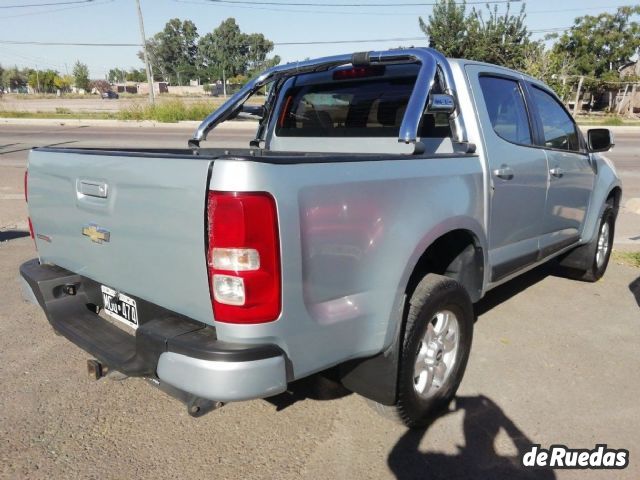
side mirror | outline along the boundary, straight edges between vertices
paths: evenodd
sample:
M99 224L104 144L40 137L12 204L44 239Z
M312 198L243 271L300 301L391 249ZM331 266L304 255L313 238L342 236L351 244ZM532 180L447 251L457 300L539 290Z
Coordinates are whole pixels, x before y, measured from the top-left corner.
M456 109L456 104L455 99L452 95L446 94L430 94L426 111L426 113L441 113L452 114Z
M587 130L589 131L587 133L588 143L588 147L590 152L605 152L610 150L615 144L614 138L612 133L609 129L601 128Z

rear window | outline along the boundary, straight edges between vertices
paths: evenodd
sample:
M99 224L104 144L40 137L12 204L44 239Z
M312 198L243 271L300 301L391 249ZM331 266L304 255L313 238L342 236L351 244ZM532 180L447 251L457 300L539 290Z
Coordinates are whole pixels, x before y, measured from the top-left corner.
M353 81L337 81L330 83L294 87L288 91L282 103L282 107L276 127L276 135L280 137L397 137L416 78L413 76L397 78L381 78ZM450 136L448 121L429 115L423 121L422 130L429 129L421 136Z
M489 117L494 130L498 136L510 142L522 145L532 145L532 139L527 111L523 95L518 81L513 79L483 75L479 80Z

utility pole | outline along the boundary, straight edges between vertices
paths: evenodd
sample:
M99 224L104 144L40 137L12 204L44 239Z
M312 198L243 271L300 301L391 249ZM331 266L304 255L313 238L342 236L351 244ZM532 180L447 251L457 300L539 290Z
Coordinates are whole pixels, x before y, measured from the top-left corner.
M223 89L223 95L225 99L227 98L226 81L226 77L225 68L223 67L222 75Z
M619 103L618 106L617 110L617 114L620 115L626 99L628 88L629 90L629 85L628 82L625 86L625 89L622 98Z
M37 92L40 93L40 88L39 77L38 66L39 65L35 64L36 75L37 81Z
M137 7L138 13L140 30L143 48L145 64L146 66L147 79L149 88L149 100L152 105L155 105L155 100L153 80L147 49L146 39L144 30L144 26L142 13L140 4L140 0L136 0Z
M635 118L634 112L636 89L637 84L633 83L631 91L631 94L629 102L627 117L630 118Z
M584 79L584 76L580 76L575 100L573 116L576 117L581 110L580 98L581 92L582 87Z

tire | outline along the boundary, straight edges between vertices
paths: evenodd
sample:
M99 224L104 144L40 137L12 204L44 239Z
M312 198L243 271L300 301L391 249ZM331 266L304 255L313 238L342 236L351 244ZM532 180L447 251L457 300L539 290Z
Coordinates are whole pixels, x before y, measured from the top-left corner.
M403 336L398 377L398 392L396 405L389 407L369 401L376 411L386 417L398 420L409 428L419 428L427 426L431 421L445 410L453 399L464 374L470 351L472 341L474 318L473 305L467 292L459 283L447 277L428 273L416 288L411 298Z
M612 251L615 228L615 221L616 217L614 207L611 201L607 201L599 223L597 232L594 238L590 243L577 248L568 255L569 261L565 260L560 261L560 265L569 267L565 274L567 276L574 279L589 282L596 282L603 276L606 271ZM579 259L579 265L575 265L575 259Z

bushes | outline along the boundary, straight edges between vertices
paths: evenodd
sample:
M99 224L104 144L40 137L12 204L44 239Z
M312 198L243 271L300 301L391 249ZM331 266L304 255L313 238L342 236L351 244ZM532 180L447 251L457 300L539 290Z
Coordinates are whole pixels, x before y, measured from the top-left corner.
M218 106L217 102L206 101L192 102L186 103L179 99L170 99L172 100L161 101L152 106L147 104L135 103L126 108L120 110L117 117L122 120L153 120L161 122L173 123L185 120L202 120Z

